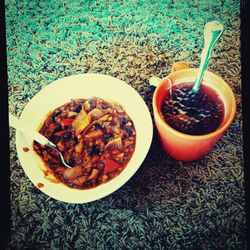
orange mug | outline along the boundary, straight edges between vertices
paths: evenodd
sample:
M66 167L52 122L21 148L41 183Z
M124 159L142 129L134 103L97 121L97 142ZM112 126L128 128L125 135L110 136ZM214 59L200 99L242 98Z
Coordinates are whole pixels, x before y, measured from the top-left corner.
M185 134L174 129L166 123L161 112L161 106L164 98L168 92L172 83L172 86L185 82L194 82L199 70L195 68L188 68L188 65L184 62L178 62L173 65L171 73L163 79L161 79L154 77L150 79L150 84L156 86L153 97L153 109L154 119L162 145L166 152L175 159L182 161L192 161L197 160L205 156L224 133L232 122L234 118L236 110L236 104L235 97L231 89L223 79L217 75L211 72L206 70L204 74L202 83L214 90L219 96L224 106L224 115L221 123L217 129L210 133L202 135L195 135Z

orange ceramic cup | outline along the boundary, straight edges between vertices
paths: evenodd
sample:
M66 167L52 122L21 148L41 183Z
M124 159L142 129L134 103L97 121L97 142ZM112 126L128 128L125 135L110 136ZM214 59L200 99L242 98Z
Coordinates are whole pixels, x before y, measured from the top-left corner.
M236 108L236 104L235 97L231 89L223 79L217 75L209 71L205 71L202 84L204 84L215 90L223 102L224 106L224 117L219 127L213 132L203 135L190 135L179 132L168 125L161 114L161 105L165 95L169 90L170 84L175 85L180 83L193 81L194 82L198 72L198 69L192 68L187 68L187 65L182 65L180 70L177 62L177 67L172 67L172 72L166 77L158 82L153 96L153 107L154 119L162 145L166 152L175 159L183 161L193 161L201 158L207 154L212 147L220 138L234 119ZM156 85L154 82L153 85Z

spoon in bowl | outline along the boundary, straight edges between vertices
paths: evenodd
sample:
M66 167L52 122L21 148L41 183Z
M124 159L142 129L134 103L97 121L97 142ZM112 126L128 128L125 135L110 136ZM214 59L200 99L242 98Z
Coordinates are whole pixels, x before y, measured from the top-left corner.
M9 125L14 128L20 131L28 136L34 140L42 145L47 146L51 148L57 152L59 154L62 164L68 168L72 168L72 167L68 165L64 159L62 154L55 144L50 141L44 136L38 132L34 130L28 128L26 124L24 124L21 120L9 113Z
M212 52L212 49L214 45L221 35L223 31L223 26L220 22L216 21L212 21L205 24L204 31L204 44L205 42L204 48L201 54L201 60L200 65L198 71L198 75L196 79L192 89L193 93L197 93L199 91L202 78L204 74L205 68L206 68Z

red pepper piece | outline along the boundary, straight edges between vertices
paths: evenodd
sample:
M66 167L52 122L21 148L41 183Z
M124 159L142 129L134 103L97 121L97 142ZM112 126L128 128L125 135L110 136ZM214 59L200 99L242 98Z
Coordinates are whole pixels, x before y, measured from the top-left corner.
M112 172L116 170L120 167L121 167L119 164L112 160L108 159L107 158L105 165L104 174L107 174Z
M61 121L61 125L63 129L67 126L69 126L71 123L72 125L72 123L74 119L70 118L66 118L68 119L64 119Z

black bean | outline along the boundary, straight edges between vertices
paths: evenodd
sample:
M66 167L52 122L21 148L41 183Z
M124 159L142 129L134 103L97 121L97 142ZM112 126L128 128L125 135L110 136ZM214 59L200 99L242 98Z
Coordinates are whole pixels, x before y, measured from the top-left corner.
M111 139L112 135L107 133L102 136L103 141L105 141L106 142L110 137Z
M98 123L99 124L95 124L95 129L99 129L103 130L103 127Z
M74 108L74 112L80 113L79 112L81 111L82 107L83 106L79 105Z
M52 142L56 144L59 142L60 137L56 135L53 135L52 138Z
M129 120L127 118L123 117L120 124L122 125L120 126L123 126L127 124Z
M133 133L133 129L130 127L125 127L125 130L128 136L128 137L132 136Z
M63 133L62 136L63 140L68 140L72 139L72 135L71 131L67 131Z
M55 132L57 132L61 130L61 126L60 125L56 125L54 131Z
M91 153L90 151L90 155L99 155L100 151L99 147L96 145L95 144L92 148Z
M52 115L51 117L53 122L55 122L56 115L57 117L61 112L61 110L56 110Z

